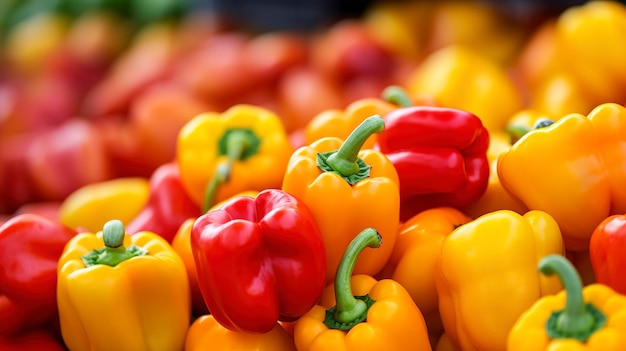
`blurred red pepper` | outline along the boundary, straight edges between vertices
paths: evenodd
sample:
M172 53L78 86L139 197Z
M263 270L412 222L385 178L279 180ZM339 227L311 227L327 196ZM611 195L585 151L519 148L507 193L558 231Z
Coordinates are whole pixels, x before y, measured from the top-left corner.
M489 134L478 117L466 111L452 108L420 106L398 108L385 115L385 130L377 136L377 147L389 158L396 168L400 180L401 214L402 221L426 209L440 206L461 207L467 206L480 198L487 188L490 170L487 152L489 141Z
M200 207L194 203L184 189L180 180L180 176L178 168L175 163L165 163L155 170L150 179L150 194L146 204L139 214L126 226L126 231L131 234L142 231L148 231L156 233L171 243L173 239L183 222L190 218L195 218L201 215Z
M15 335L0 335L0 351L23 351L27 350L48 351L66 351L66 348L58 337L54 335L54 333L46 329L36 329Z
M271 331L279 320L293 321L315 306L325 286L326 260L323 239L312 213L305 204L293 196L279 189L265 189L254 198L247 196L238 196L224 204L220 209L212 210L196 219L191 231L191 243L201 291L210 312L219 323L230 330L252 333L265 333Z
M626 279L624 279L624 270L626 267L626 237L626 215L613 215L608 217L599 224L593 232L591 236L589 249L591 262L596 280L599 283L607 285L620 294L626 294Z
M56 221L52 221L41 216L32 214L21 214L11 218L0 227L0 322L0 335L10 335L53 323L57 315L56 289L57 285L57 262L63 251L65 244L74 236L76 232Z

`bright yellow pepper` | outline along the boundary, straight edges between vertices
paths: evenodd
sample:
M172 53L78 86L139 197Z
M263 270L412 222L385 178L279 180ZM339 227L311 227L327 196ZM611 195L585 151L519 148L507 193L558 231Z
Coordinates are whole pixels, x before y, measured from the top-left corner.
M184 264L168 242L155 233L141 232L127 236L121 221L113 220L106 223L100 233L81 233L68 242L58 264L57 300L62 337L69 350L102 351L116 350L125 351L160 350L167 351L182 350L190 321L190 293Z
M501 183L508 192L521 201L530 209L542 210L550 214L558 223L568 250L588 250L589 239L596 226L610 214L622 214L626 212L626 170L623 166L626 155L626 108L617 104L607 103L598 106L586 116L578 114L571 114L563 117L553 124L527 133L506 152L500 156L497 170Z
M190 327L187 336L184 351L224 350L261 351L296 351L293 338L278 324L270 331L266 333L254 334L232 331L222 326L214 319L212 315L203 315L196 319Z
M333 109L324 111L313 118L307 125L305 129L305 144L309 145L321 138L326 137L336 137L340 139L345 140L356 127L367 118L373 115L379 115L384 117L385 115L398 107L398 106L384 100L376 98L365 98L351 103L345 110L341 110ZM373 148L376 138L372 134L363 145L363 148Z
M132 177L130 178L119 178L86 185L76 190L63 200L59 210L60 222L72 228L81 228L93 232L99 231L108 220L117 219L126 224L138 215L148 199L150 193L149 180L145 178Z
M439 207L420 212L401 225L396 243L390 258L382 272L377 277L382 278L389 278L399 283L407 290L425 318L429 333L441 333L443 329L438 308L438 297L435 282L435 267L444 238L461 225L473 220L457 209L449 207Z
M478 52L459 45L450 45L431 53L407 79L406 88L410 96L431 96L440 106L456 108L468 111L479 117L489 132L504 129L509 118L516 112L522 108L523 103L521 93L503 67L490 60Z
M379 249L381 245L381 235L372 228L366 228L353 239L347 249L337 270L335 282L328 285L323 293L320 303L297 321L294 327L294 339L298 351L355 350L392 350L396 351L431 350L427 330L422 314L401 284L389 279L377 280L366 274L352 274L356 258L366 247Z
M626 50L626 5L618 1L588 1L581 5L570 7L557 18L556 27L556 43L563 58L561 61L565 69L579 80L587 95L597 104L608 102L622 102L624 97L623 92L626 85L626 66L624 62Z
M392 163L383 153L370 149L361 149L362 145L372 134L381 132L384 128L384 120L379 116L372 116L361 123L343 143L341 139L332 137L322 138L308 146L303 146L293 153L283 180L282 190L293 195L303 201L309 208L315 217L324 240L327 266L327 283L333 281L340 259L355 233L367 227L377 228L385 240L385 246L379 250L364 253L356 263L355 273L373 275L379 272L387 261L395 244L399 222L399 212L400 200L398 174Z
M543 258L539 264L539 270L546 275L556 274L560 279L565 289L556 295L545 296L537 301L526 311L519 318L509 334L507 351L545 350L580 351L591 350L614 351L626 349L626 296L617 293L608 286L600 284L592 284L583 288L581 280L576 271L575 267L564 257L557 255L550 255Z
M190 121L179 131L176 156L182 183L192 199L203 206L205 212L217 202L222 201L243 191L252 190L260 191L266 188L279 188L290 157L293 150L281 120L278 116L269 110L261 107L241 104L233 106L221 114L213 112L201 114Z
M558 225L551 216L541 211L530 211L523 215L507 210L501 210L487 214L459 227L444 239L435 275L437 291L439 295L439 309L445 331L455 347L465 351L488 351L505 350L508 333L520 315L542 296L557 292L562 288L558 279L540 276L536 269L537 264L541 258L548 254L565 254Z

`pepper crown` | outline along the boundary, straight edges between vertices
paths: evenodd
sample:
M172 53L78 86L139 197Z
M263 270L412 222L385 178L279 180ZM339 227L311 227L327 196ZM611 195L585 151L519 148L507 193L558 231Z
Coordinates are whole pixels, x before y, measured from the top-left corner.
M351 185L353 185L359 181L369 177L371 166L367 165L358 155L365 141L373 134L381 133L385 128L384 120L379 115L374 115L364 120L361 124L354 129L338 150L327 152L317 154L317 164L320 169L337 173Z
M218 142L218 156L227 156L227 161L217 165L214 174L205 191L203 205L203 212L207 212L214 204L218 190L224 184L229 181L233 165L235 161L241 161L257 154L262 140L250 129L238 128L233 128L226 131L221 137Z
M88 267L100 264L108 265L113 267L120 263L133 257L145 255L148 251L135 245L128 247L123 246L123 243L125 235L125 229L123 223L118 220L110 220L104 224L102 233L105 247L101 249L94 249L81 257L84 264Z
M366 247L377 248L382 244L382 237L374 228L366 228L355 237L348 246L339 264L335 280L335 289L336 305L326 311L324 323L331 329L348 330L365 320L369 309L375 302L369 295L359 296L353 296L350 281L358 256Z
M539 264L539 270L543 273L547 275L557 274L561 281L566 291L566 305L564 310L553 312L545 326L548 336L553 339L568 338L574 338L584 342L596 331L603 327L606 322L606 316L598 309L590 303L585 304L583 300L582 291L582 283L581 279L573 265L564 257L560 255L554 254L544 257Z

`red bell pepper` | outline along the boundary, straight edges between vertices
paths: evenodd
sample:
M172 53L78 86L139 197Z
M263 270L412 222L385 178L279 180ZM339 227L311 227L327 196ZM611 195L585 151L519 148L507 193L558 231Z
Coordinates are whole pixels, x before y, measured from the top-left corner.
M208 308L219 323L230 330L252 333L265 333L273 329L279 321L290 321L296 319L315 306L325 286L326 262L323 240L316 221L307 206L295 197L279 189L267 189L260 192L256 197L238 196L228 201L219 209L210 211L196 219L192 227L191 238L192 251L197 268L199 286Z
M395 166L399 176L401 201L400 208L402 222L428 208L447 206L459 208L469 205L480 198L487 188L490 170L487 155L489 140L488 132L479 118L472 113L457 109L427 106L409 106L396 109L385 115L385 130L377 136L376 148L385 154Z
M52 331L45 329L34 329L36 330L31 330L15 335L0 335L0 351L23 351L27 350L48 351L66 351L67 349L59 338Z
M190 218L196 218L202 214L200 207L193 202L186 192L182 185L177 165L174 163L165 163L155 170L150 179L150 194L145 206L141 211L126 227L126 231L131 234L142 231L148 231L156 233L171 243L179 228L183 222Z
M0 335L11 335L37 327L50 325L54 322L58 312L56 299L57 277L57 262L63 251L65 245L77 232L59 223L34 214L21 214L11 218L0 227Z
M621 294L626 294L626 280L624 274L626 267L626 215L613 215L608 217L599 224L593 232L590 239L589 251L591 263L597 283L605 284L612 288L617 292Z

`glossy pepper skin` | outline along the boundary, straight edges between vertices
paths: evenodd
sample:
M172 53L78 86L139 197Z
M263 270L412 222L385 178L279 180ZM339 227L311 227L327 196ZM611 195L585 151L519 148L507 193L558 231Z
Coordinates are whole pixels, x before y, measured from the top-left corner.
M519 316L537 300L542 296L558 292L561 288L558 279L543 277L536 270L537 262L547 254L565 254L558 225L552 217L541 211L530 211L523 215L507 210L501 210L487 214L459 227L444 239L435 274L436 286L439 298L439 310L446 333L454 345L460 350L469 351L479 350L483 351L502 350L506 348L507 336Z
M293 153L283 180L282 189L300 199L306 204L313 214L318 224L323 237L326 254L326 283L332 282L343 253L355 234L367 227L375 227L383 237L385 244L381 249L362 253L355 266L355 273L373 275L377 274L384 266L390 255L396 240L399 223L399 213L400 199L397 173L393 165L385 155L372 149L361 149L362 144L373 134L378 133L384 129L384 120L378 116L371 116L362 122L350 135L345 142L338 138L328 137L320 139L308 146L303 146Z
M0 321L0 335L12 335L38 327L50 325L57 317L56 291L57 285L57 261L61 256L67 242L76 235L76 231L59 223L34 214L22 214L13 217L0 226Z
M435 283L435 269L441 247L446 236L453 232L456 228L473 220L458 209L447 207L439 207L420 212L401 225L399 229L398 237L389 261L378 277L391 279L401 284L407 291L424 316L430 333L439 333L443 331L438 308L438 296Z
M246 333L231 330L223 326L211 315L203 315L196 319L190 327L187 336L185 346L185 351L226 350L257 351L296 351L293 338L277 323L270 331L263 333Z
M471 113L459 109L424 106L411 106L396 109L385 116L385 130L377 136L376 147L388 157L394 165L399 177L401 201L401 220L405 220L428 208L443 206L460 207L467 206L480 198L487 188L490 170L490 165L487 155L489 143L489 134L478 117Z
M572 263L562 256L558 255L548 255L539 262L539 270L546 275L555 275L559 277L565 289L558 293L543 297L537 301L526 311L519 318L509 334L507 351L538 350L575 350L579 351L590 350L617 351L626 349L626 325L623 321L626 314L626 296L619 294L604 284L594 284L588 285L583 288L581 279Z
M279 320L295 320L315 305L323 290L325 281L325 253L321 234L312 214L304 203L293 196L279 189L267 189L258 193L257 197L240 196L233 198L218 209L212 210L196 219L191 230L191 246L197 271L199 286L209 311L219 323L230 330L252 333L266 333L273 329Z
M141 232L130 235L126 234L121 221L113 220L106 223L102 231L95 233L81 233L69 241L58 263L58 275L57 298L62 336L67 347L72 350L179 350L183 348L190 319L190 293L184 264L166 240L153 232Z
M187 193L183 187L180 178L180 173L176 163L167 163L158 167L153 173L150 178L149 185L149 195L145 204L141 210L126 226L126 231L131 234L138 232L145 231L153 232L159 235L171 243L176 233L185 220L189 218L195 218L201 215L201 209L191 198Z
M626 215L614 215L605 219L599 224L591 235L589 252L591 263L596 281L601 284L607 285L619 293L626 295L626 279L624 279L624 274L626 266L626 258L624 254L626 249Z
M222 113L209 112L199 115L183 126L178 136L176 157L182 183L188 194L205 212L216 203L246 190L262 190L266 188L279 188L290 156L293 150L281 120L276 114L264 108L252 105L239 104L232 107Z
M626 154L626 107L612 103L606 103L596 107L586 116L579 114L571 114L561 118L553 124L528 132L507 151L501 155L498 161L498 172L501 183L509 193L521 201L531 210L541 210L550 214L558 222L567 250L579 251L588 249L590 237L597 225L610 215L626 213L626 189L623 185L626 181L626 169L623 165Z
M389 279L377 280L370 276L362 274L352 275L357 256L366 248L379 248L381 244L381 235L373 228L364 228L349 244L338 268L334 283L328 285L319 304L314 307L297 321L294 327L294 340L299 351L346 350L431 350L427 330L422 314L401 284Z
M35 329L23 332L16 335L0 335L0 350L5 351L23 351L27 350L48 351L67 351L67 349L55 334L49 330L45 329Z

